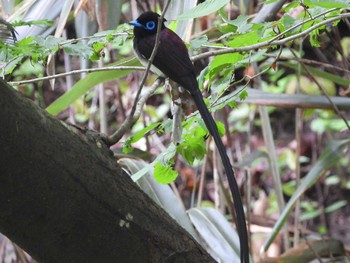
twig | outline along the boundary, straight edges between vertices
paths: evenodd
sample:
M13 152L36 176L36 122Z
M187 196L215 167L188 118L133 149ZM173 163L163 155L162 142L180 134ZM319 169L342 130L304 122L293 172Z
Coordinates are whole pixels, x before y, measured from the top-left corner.
M104 37L108 35L109 34L99 34L101 35L96 35L83 37L74 39L70 39L59 43L58 46L60 47L68 44L75 43L80 41L87 40L91 39ZM114 36L129 35L128 33L113 33L110 35Z
M319 17L327 14L328 13L332 12L340 8L333 8L328 10L327 10L318 14L313 17L311 17L308 19L304 20L301 22L291 27L277 35L269 41L272 42L275 40L279 39L279 38L284 36L287 33L297 28L310 21L314 20Z

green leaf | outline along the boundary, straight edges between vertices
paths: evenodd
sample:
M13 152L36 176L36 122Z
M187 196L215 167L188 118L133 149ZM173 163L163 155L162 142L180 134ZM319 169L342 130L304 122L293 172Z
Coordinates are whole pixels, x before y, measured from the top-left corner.
M217 68L217 67L221 67L223 65L230 65L234 64L243 58L243 57L241 54L237 53L228 53L230 54L226 54L215 56L214 58L210 64L210 70L213 70Z
M177 27L179 22L178 20L175 20L171 22L167 27L171 30L175 32L176 32Z
M304 212L299 218L300 221L309 220L320 216L321 215L321 211L319 210L313 210L315 211Z
M310 43L313 47L320 47L321 45L320 41L319 40L319 36L320 28L318 28L314 30L310 33L310 39L309 37Z
M18 47L22 47L29 46L35 39L35 37L34 36L31 36L24 38L16 42L16 43Z
M340 180L339 176L335 175L331 175L333 176L330 176L325 179L325 183L327 186L336 185L340 183L341 179Z
M219 121L216 121L216 123L218 130L219 134L221 137L224 136L224 135L226 131L224 124Z
M45 39L43 39L43 43L41 45L45 47L49 54L53 54L54 52L58 51L59 47L59 43L63 41L65 39L61 38L57 38L53 36L49 36ZM39 35L36 40L36 41L40 46L40 41L41 40L37 39L41 37Z
M229 21L229 24L233 25L237 27L237 30L235 30L239 33L245 33L252 29L253 24L252 23L248 23L248 21L250 18L250 16L246 16L240 15L234 20Z
M283 31L295 25L296 19L287 14L286 14L278 21L283 25L284 29Z
M237 102L234 100L230 101L227 105L229 105L230 108L237 108Z
M205 16L210 14L218 10L224 6L230 1L228 0L206 0L192 9L188 10L182 14L177 18L180 20L194 18Z
M232 67L233 68L237 62L241 60L244 56L238 53L228 53L230 54L226 54L215 56L214 58L211 62L209 66L209 78L211 79L217 76L218 74L222 72L224 68L228 67Z
M207 131L203 128L198 125L194 126L195 124L191 125L187 125L182 136L182 139L180 143L177 148L177 151L185 158L188 163L192 165L195 159L200 160L203 158L206 152L205 138L207 134Z
M298 7L300 4L300 2L298 1L294 1L296 2L293 2L286 4L284 8L282 9L286 12L289 12L290 9ZM266 2L263 3L266 4Z
M266 5L279 1L277 0L267 0L262 3L265 5Z
M77 55L81 56L86 59L87 59L93 55L93 48L85 43L83 42L77 42L79 43L68 44L63 47L63 49L67 54L72 55Z
M82 96L91 89L98 84L126 76L126 75L131 73L134 70L113 70L109 71L94 72L89 74L84 78L77 82L72 88L72 89L67 92L60 97L45 109L51 114L54 115L60 114L59 113L67 108L76 100ZM111 65L112 66L116 66L121 64L124 66L136 66L141 64L135 59L131 60L127 58Z
M190 45L192 49L199 49L200 47L208 42L208 37L205 35L201 35L201 36L190 41Z
M132 148L131 144L136 142L138 141L145 136L145 134L159 126L162 123L160 122L156 122L134 134L134 135L129 137L124 143L123 147L123 151L124 153L128 153L132 151L133 148Z
M327 0L322 1L306 0L304 0L304 4L310 8L311 7L315 7L332 8L348 8L350 3L349 1L336 1L332 0L326 1Z
M226 43L229 47L234 48L252 45L259 43L259 42L263 41L263 40L259 34L255 31L251 32L250 32L243 34L238 34L233 36L233 40L231 40L227 42Z
M309 220L317 217L321 215L323 211L320 209L316 209L318 210L314 210L308 211L302 214L299 218L300 221ZM338 201L325 208L324 211L326 213L330 213L334 212L347 205L347 201L345 200L342 200Z
M297 181L293 180L288 182L282 185L282 189L285 194L289 196L293 196L291 195L295 192L296 188L296 182Z
M173 143L171 143L166 150L167 151L162 152L151 164L138 171L134 174L131 177L134 182L138 181L140 179L145 175L152 170L153 166L154 168L157 163L160 163L162 166L167 167L173 164L174 160L173 159L176 153L177 148L176 147ZM162 176L160 175L159 175L160 177Z
M242 90L239 94L239 98L241 101L245 100L248 96L248 92L246 90Z
M318 118L319 119L314 119L311 123L311 130L319 134L323 134L326 130L326 121L322 119Z
M176 179L178 175L177 171L173 170L174 169L170 166L165 166L163 165L159 162L158 161L155 165L154 173L154 177L158 183L164 184L168 184L172 182Z
M340 200L338 201L333 203L329 206L325 208L325 212L328 213L334 212L339 209L347 205L347 201L345 200Z

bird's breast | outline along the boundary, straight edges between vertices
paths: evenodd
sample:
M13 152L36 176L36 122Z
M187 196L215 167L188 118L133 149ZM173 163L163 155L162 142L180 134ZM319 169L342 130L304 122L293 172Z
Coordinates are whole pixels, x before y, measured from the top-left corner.
M143 66L147 67L149 62L148 58L141 54L140 50L138 48L138 43L136 42L134 42L134 51L136 56L139 60ZM158 68L153 64L152 63L150 70L154 73L161 77L162 77L166 78L167 76Z

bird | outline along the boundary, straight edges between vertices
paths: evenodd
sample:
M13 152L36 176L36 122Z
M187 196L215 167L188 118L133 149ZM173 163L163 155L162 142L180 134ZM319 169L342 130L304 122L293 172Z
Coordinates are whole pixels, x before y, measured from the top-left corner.
M151 71L161 77L170 79L178 84L188 91L193 99L202 118L210 134L214 139L217 148L221 157L232 195L234 200L237 222L237 229L240 241L240 258L242 263L249 263L249 257L248 235L243 206L238 187L231 164L220 136L216 124L205 103L197 81L194 67L189 56L187 47L179 36L174 32L166 27L164 23L167 19L163 18L161 22L159 36L159 44L152 62ZM137 19L129 22L129 24L134 26L133 31L134 35L133 46L136 56L144 66L147 66L156 43L158 26L160 14L150 11L146 11L140 15Z

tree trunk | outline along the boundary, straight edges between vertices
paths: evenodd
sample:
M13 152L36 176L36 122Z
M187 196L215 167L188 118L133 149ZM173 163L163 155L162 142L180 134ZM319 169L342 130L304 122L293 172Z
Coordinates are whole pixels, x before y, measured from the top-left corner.
M193 238L146 195L138 187L121 169L114 160L111 152L97 136L91 136L91 132L86 132L66 125L48 114L0 80L0 231L24 249L39 262L170 262L214 262Z

